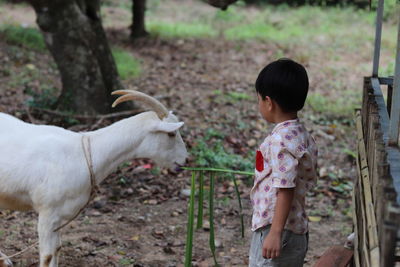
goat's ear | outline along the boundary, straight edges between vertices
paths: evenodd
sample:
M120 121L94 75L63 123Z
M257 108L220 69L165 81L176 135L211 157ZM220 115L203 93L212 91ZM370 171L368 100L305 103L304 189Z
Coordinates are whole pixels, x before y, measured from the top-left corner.
M184 122L179 122L175 123L169 122L165 122L161 121L161 122L157 124L153 130L154 131L169 132L173 132L177 130L181 127L183 126Z

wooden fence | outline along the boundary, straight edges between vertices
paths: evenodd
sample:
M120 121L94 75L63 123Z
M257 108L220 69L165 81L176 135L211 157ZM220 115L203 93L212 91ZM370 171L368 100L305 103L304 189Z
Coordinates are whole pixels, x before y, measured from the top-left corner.
M357 124L357 134L358 156L357 162L358 172L358 177L355 182L353 196L353 217L355 237L354 265L364 267L386 267L400 265L400 250L399 246L400 236L400 196L398 192L400 188L400 151L398 145L390 145L389 140L389 133L390 115L392 101L393 79L389 78L383 78L365 77L364 83L362 110L357 112L356 116ZM387 87L386 104L382 91L382 85Z

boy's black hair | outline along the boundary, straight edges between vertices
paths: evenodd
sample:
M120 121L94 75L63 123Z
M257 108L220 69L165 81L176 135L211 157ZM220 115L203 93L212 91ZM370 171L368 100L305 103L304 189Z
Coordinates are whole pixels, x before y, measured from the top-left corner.
M268 96L276 102L284 112L293 112L301 110L303 107L307 96L309 84L307 72L302 65L290 59L282 58L267 65L259 74L255 84L256 90L263 100Z

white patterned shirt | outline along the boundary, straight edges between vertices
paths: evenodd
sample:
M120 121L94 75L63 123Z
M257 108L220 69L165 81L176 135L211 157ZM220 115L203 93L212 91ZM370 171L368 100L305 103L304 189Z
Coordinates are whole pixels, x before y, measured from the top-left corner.
M251 190L250 195L253 207L252 226L252 231L256 230L272 223L279 188L295 188L293 202L284 228L293 231L294 233L301 234L308 232L308 218L305 211L305 197L307 192L316 184L317 176L316 172L318 151L315 141L298 119L281 122L276 125L271 134L267 136L257 151L254 186Z

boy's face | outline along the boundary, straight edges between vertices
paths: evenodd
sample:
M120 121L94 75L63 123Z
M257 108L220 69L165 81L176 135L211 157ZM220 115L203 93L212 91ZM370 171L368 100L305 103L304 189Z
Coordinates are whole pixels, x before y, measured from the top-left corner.
M272 123L274 122L273 118L272 109L272 101L270 97L266 96L264 100L262 98L259 94L257 94L258 98L258 101L259 111L263 118L268 122Z

